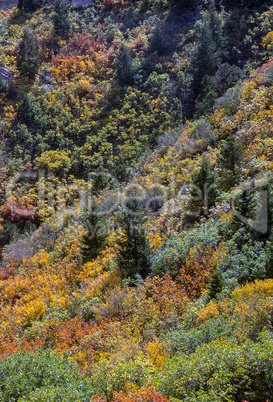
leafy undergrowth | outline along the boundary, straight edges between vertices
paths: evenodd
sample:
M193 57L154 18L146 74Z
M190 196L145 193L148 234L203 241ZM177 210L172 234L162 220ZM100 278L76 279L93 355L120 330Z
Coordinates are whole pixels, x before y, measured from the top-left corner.
M4 401L24 401L163 402L180 400L187 402L263 402L272 400L273 390L272 354L273 250L272 226L273 222L272 170L273 166L273 62L271 58L273 9L267 2L244 1L209 4L205 2L134 1L130 2L108 0L81 8L37 2L28 10L29 4L0 13L0 64L14 72L9 84L0 79L1 180L0 353L0 399Z

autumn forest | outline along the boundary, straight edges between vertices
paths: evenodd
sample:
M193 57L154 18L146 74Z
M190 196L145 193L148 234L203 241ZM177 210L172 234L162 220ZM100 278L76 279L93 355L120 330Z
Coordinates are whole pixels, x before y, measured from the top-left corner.
M273 2L264 0L117 0L70 1L19 0L17 6L0 3L0 402L273 402Z

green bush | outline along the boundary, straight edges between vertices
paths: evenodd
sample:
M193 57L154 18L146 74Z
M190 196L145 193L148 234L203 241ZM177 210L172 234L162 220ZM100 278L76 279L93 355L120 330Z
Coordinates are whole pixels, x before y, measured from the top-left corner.
M250 341L240 345L234 341L218 340L198 348L195 353L189 356L185 354L181 354L171 359L162 373L158 374L158 386L161 391L168 396L176 398L186 402L207 401L225 401L229 402L247 400L264 401L272 397L273 391L273 368L272 364L273 352L272 342L273 338L272 333L266 332L260 336L260 342L256 344Z
M74 401L72 400L86 401L90 400L93 395L92 389L88 381L81 381L80 375L73 362L47 351L43 351L36 354L24 353L13 355L6 358L0 362L0 400L4 402L23 401L55 401L59 400L66 401Z
M240 285L241 284L258 279L265 279L266 275L266 254L263 242L255 241L245 228L240 228L231 239L225 242L225 246L228 247L229 252L227 257L223 263L219 264L218 269L222 273L224 281L227 281L235 277Z
M225 317L221 315L214 318L206 322L197 328L192 329L188 330L183 329L181 330L175 331L167 338L171 343L172 350L176 353L194 353L198 347L202 346L203 344L207 344L218 339L227 339L231 337L234 325L236 325L229 321Z
M111 360L102 359L92 368L92 375L90 379L91 383L95 390L96 394L107 397L107 400L110 400L115 392L119 392L125 388L126 384L131 383L141 388L150 384L151 379L152 367L149 362L140 356L133 359L121 357Z
M185 263L185 260L190 250L194 245L199 247L201 251L204 250L208 247L215 247L220 240L219 232L222 225L222 231L224 227L223 223L215 224L209 221L197 226L188 232L183 232L180 234L175 234L162 246L156 251L152 259L152 273L155 275L161 275L168 272L175 276L178 272L179 268Z

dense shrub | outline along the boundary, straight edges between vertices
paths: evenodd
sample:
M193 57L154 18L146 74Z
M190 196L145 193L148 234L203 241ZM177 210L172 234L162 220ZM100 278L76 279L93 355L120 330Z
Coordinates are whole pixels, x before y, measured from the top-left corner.
M24 353L7 357L0 362L0 395L3 402L8 402L20 400L23 401L57 401L60 397L65 401L71 401L75 398L81 398L78 400L85 401L90 400L93 394L90 384L86 381L81 381L80 375L74 364L70 361L55 354L47 352L39 352L36 354Z
M265 400L271 398L273 390L272 371L272 367L271 362L273 350L272 345L272 334L265 332L261 337L259 343L255 344L249 341L241 345L236 342L219 340L201 347L197 349L195 353L190 356L181 354L171 360L164 370L159 376L158 384L162 392L169 396L185 401L193 402L197 400L219 401L222 400L232 401L249 400Z
M187 354L194 353L198 347L202 346L203 344L207 344L218 339L229 339L232 335L234 328L234 324L227 320L224 315L220 315L195 328L189 329L182 329L174 332L170 335L169 339L173 352L178 354L185 353Z
M152 259L152 271L154 275L170 272L171 275L177 275L179 269L185 262L186 257L193 246L199 246L200 250L204 250L208 247L214 247L218 244L219 238L219 232L220 226L214 224L210 222L206 222L187 232L183 232L181 235L177 234L165 242L164 246L160 246Z

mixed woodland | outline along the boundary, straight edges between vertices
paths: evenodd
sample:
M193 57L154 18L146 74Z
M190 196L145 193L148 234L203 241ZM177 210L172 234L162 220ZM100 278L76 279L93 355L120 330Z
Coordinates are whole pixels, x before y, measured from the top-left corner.
M0 13L0 67L10 72L8 79L0 73L0 398L2 402L169 402L273 402L273 396L273 78L273 3L263 0L96 0L85 6L60 1L19 0L18 6Z

